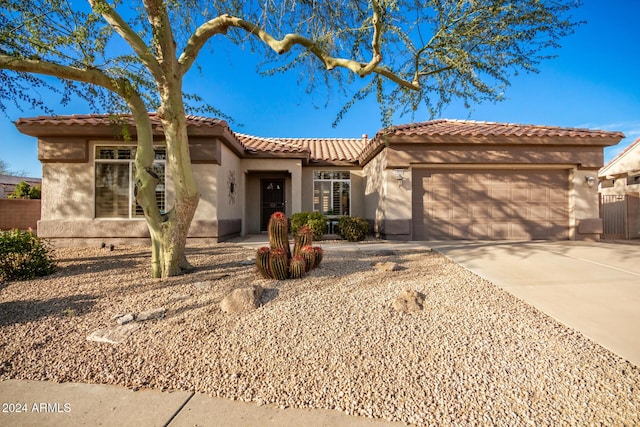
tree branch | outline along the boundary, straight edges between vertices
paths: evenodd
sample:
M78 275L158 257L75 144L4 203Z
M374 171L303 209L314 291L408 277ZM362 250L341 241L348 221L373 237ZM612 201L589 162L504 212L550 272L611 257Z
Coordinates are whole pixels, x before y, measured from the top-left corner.
M112 7L103 0L89 0L91 7L104 18L115 31L127 42L156 79L160 78L161 74L160 68L157 60L146 44Z
M0 54L0 68L9 70L53 76L59 78L100 86L119 95L124 99L131 110L136 125L137 142L139 149L136 153L135 163L136 167L136 173L139 183L138 200L144 211L150 226L159 227L162 221L160 212L155 201L155 191L156 183L144 174L139 172L151 166L154 160L153 143L153 135L151 123L144 101L131 85L129 81L123 78L115 80L98 69L81 69L38 60L22 59ZM144 175L144 179L139 177ZM140 196L145 193L145 197Z
M122 83L110 77L103 72L97 69L82 69L48 62L39 60L25 59L0 54L0 69L6 69L15 71L47 75L56 77L100 86L118 94L126 99L123 95L126 93Z
M258 38L279 55L290 51L293 46L299 45L305 48L321 60L327 70L332 70L338 67L345 68L362 77L375 73L383 76L402 86L414 90L420 90L419 82L415 79L411 82L403 79L388 69L379 66L382 59L380 51L380 43L382 27L379 16L379 8L374 1L374 35L372 43L373 56L370 62L366 63L350 59L333 57L319 46L312 40L297 34L288 34L279 40L274 37L257 25L236 17L225 14L211 20L199 27L190 38L179 60L183 68L183 74L187 72L194 62L199 52L210 38L218 34L226 34L230 27L242 29Z

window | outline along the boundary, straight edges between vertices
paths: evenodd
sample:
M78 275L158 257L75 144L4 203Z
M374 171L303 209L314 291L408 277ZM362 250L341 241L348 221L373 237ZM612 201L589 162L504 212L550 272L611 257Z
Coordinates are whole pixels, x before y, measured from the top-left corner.
M326 215L350 215L350 190L351 186L350 177L350 172L332 171L314 171L314 210Z
M136 203L134 189L134 162L136 147L128 146L97 146L95 156L95 218L140 218L144 216L141 207ZM165 168L166 150L158 147L155 151L155 160L152 168L161 180L156 188L156 199L161 211L165 212Z
M640 175L634 175L632 176L628 176L627 179L627 185L631 185L640 184Z

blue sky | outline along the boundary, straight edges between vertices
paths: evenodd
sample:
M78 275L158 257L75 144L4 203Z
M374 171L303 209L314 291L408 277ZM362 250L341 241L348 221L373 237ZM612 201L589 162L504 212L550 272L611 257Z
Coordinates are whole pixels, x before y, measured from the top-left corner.
M562 48L556 51L557 57L541 65L539 74L524 74L513 78L506 92L507 101L477 105L471 110L453 104L442 113L441 118L480 120L622 131L627 137L618 145L605 149L605 163L640 136L640 16L640 1L631 0L584 0L584 4L573 16L588 23L577 28L575 34L562 41ZM299 83L300 76L295 72L263 78L256 73L257 58L247 50L232 46L227 50L217 48L213 54L203 51L207 57L202 74L194 68L186 78L185 87L203 94L207 100L234 119L233 130L260 136L285 137L359 137L363 134L374 135L381 127L379 111L374 99L367 99L353 107L336 128L331 126L345 99L333 94L326 105L325 95L311 96L305 92L305 85ZM41 111L25 109L24 111L9 110L9 118L0 115L0 156L11 168L32 177L41 177L41 166L37 158L37 144L35 138L20 134L11 122L18 118L42 115ZM72 103L66 107L56 109L57 114L83 114L93 112L81 103ZM428 120L427 112L415 115L415 121ZM410 122L411 116L396 118L395 124Z

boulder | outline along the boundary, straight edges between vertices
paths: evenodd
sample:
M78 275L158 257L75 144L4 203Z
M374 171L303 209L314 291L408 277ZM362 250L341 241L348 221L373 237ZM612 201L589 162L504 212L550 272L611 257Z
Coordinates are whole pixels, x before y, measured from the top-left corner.
M398 267L397 263L393 262L379 262L373 264L374 269L375 269L379 271L384 271L389 272L398 270Z
M116 322L120 325L124 325L132 322L136 319L134 319L134 315L133 313L130 313L117 317Z
M256 309L260 304L263 290L261 286L255 285L246 287L235 289L220 302L220 308L227 313L237 313Z
M391 307L397 311L405 313L422 310L425 297L425 295L415 290L411 289L405 289L399 293L397 297L392 301Z
M141 327L138 323L129 323L128 324L122 325L112 328L99 329L94 331L86 338L88 341L101 342L112 344L118 344L124 341L135 331Z

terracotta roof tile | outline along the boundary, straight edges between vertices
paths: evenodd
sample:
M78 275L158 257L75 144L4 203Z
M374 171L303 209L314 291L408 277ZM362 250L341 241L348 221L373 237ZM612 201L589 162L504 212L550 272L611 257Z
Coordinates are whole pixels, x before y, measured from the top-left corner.
M379 150L388 136L412 137L431 136L435 137L450 136L496 137L507 137L511 136L524 137L548 137L591 138L604 138L619 139L624 138L624 134L620 132L574 128L568 128L527 124L519 124L464 120L439 119L430 121L399 125L381 130L367 144L363 149L359 157L359 162L364 162Z
M110 125L113 121L114 115L104 114L91 114L87 115L49 116L43 116L28 118L21 118L17 120L16 125L29 125L33 124L42 125L67 126L93 126ZM222 126L228 128L230 127L226 121L214 118L210 118L195 116L186 116L188 126L201 127L207 127ZM154 112L149 114L153 126L161 127L161 121ZM120 115L119 118L130 124L134 123L133 119L131 115Z
M358 157L364 146L364 140L360 139L338 138L270 138L258 137L244 134L236 133L237 138L248 148L258 151L277 153L308 153L311 160L322 161L347 162L356 162Z
M624 137L623 133L598 130L575 128L568 128L527 124L518 124L463 120L450 120L442 119L437 120L394 126L386 130L380 131L378 135L391 133L395 135L411 136L432 135L499 136L526 136L531 137L535 136L554 137L609 137L613 138Z
M411 137L448 136L505 137L511 136L526 137L612 138L624 138L623 134L619 132L573 128L566 128L525 124L514 124L464 120L451 120L443 119L395 126L379 131L373 139L361 138L266 138L232 132L227 122L219 119L194 116L187 116L187 124L191 127L203 128L221 126L230 132L240 144L239 149L254 153L259 152L277 154L303 155L313 161L340 163L364 163L380 149L389 136ZM103 126L112 124L112 116L105 114L92 115L46 116L18 119L16 126L44 125L63 126ZM155 114L150 113L152 123L157 129L161 127L161 122ZM131 115L124 115L124 119L129 123L133 123Z

